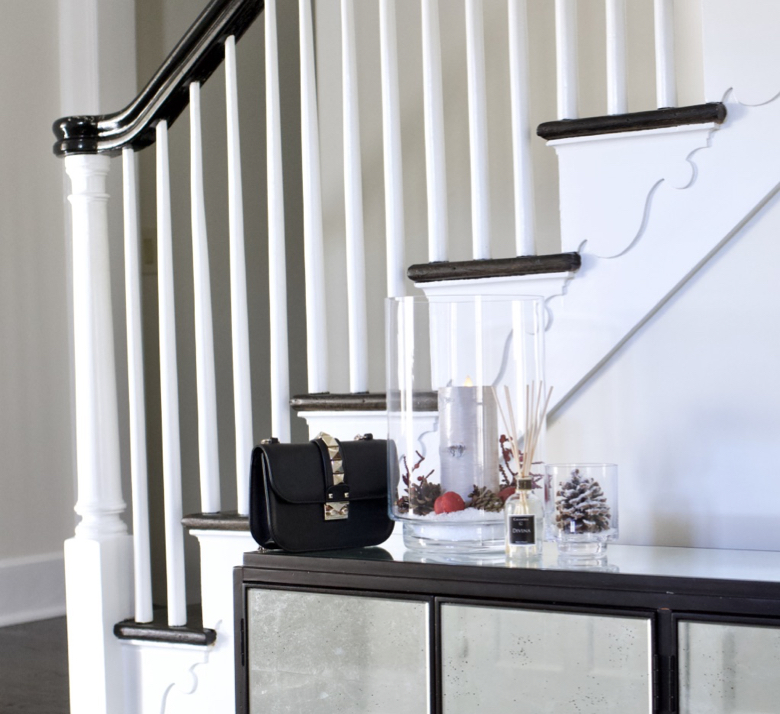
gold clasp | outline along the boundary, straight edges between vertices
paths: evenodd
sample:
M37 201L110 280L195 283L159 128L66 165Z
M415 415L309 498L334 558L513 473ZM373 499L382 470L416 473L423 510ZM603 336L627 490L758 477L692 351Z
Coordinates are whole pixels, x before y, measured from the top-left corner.
M349 511L349 502L333 502L324 504L324 518L326 521L337 520L343 520L348 519Z

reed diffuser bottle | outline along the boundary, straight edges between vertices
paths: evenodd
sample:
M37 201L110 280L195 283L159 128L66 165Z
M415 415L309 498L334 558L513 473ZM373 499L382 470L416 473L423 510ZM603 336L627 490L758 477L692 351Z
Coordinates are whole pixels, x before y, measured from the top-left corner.
M538 560L542 553L542 536L544 529L544 503L534 491L533 479L530 472L552 392L551 387L544 399L543 385L540 381L537 389L536 384L526 385L525 402L525 453L520 453L517 432L510 392L506 390L506 404L509 415L508 421L499 401L498 407L503 421L510 433L509 442L516 463L521 465L517 479L516 491L507 498L504 507L505 531L505 550L508 562L526 562Z
M542 552L543 514L543 502L534 491L532 479L519 479L516 491L506 500L504 509L506 528L506 557L512 561L524 561L531 560L540 556Z

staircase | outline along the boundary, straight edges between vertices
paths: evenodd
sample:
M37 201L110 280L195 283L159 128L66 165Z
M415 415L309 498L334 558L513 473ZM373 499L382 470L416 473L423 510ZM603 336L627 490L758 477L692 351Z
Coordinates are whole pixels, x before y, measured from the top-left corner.
M739 102L739 91L723 85L723 52L712 39L722 37L725 14L719 2L706 3L697 30L703 32L706 102L676 108L672 2L657 0L654 5L658 109L628 113L626 2L607 1L605 54L608 115L579 119L576 2L558 0L552 19L556 36L557 120L539 125L546 147L529 130L534 105L533 35L538 12L522 0L507 0L505 18L477 0L466 0L463 37L440 32L454 27L451 6L423 0L417 20L422 87L411 108L403 103L411 86L400 71L409 41L409 8L342 0L338 18L323 8L313 16L309 0L299 0L300 150L302 164L303 245L290 248L292 237L284 230L288 158L282 143L279 61L292 53L277 41L278 18L295 11L292 5L269 0L211 0L144 90L123 111L103 116L72 116L55 122L55 153L63 158L71 184L79 500L76 510L83 519L66 545L72 712L232 711L235 657L232 568L255 546L248 534L248 460L257 432L251 395L268 390L273 433L285 442L293 437L290 406L306 421L310 433L324 430L346 439L362 432L384 433L381 298L421 291L431 299L441 295L534 294L544 296L548 306L547 381L553 384L559 409L731 238L770 202L780 184L780 145L774 139L780 105L775 99L753 107ZM264 50L268 206L269 372L259 389L250 352L251 313L258 308L247 297L257 266L246 261L236 45L253 22L262 17ZM186 111L190 119L192 272L198 446L183 437L176 307L181 297L174 284L175 246L171 180L184 180L169 169L169 131ZM230 308L213 316L204 182L209 183L201 128L201 86L225 64ZM123 519L105 178L121 153L124 177L126 323L132 469L132 537ZM161 428L159 436L147 434L136 153L155 150ZM491 22L506 22L509 142L490 143L490 152L505 153L504 169L511 166L512 194L496 189L494 164L489 161ZM165 498L166 610L154 610L151 552L162 550L149 529L147 441L161 439ZM362 122L360 73L369 29L359 24L375 12L383 131ZM459 121L446 115L453 44L467 63L468 165L457 164L465 152L444 145ZM338 143L324 140L334 100L329 96L327 52L340 25L342 127ZM200 542L201 609L188 608L184 552L185 529ZM186 516L182 508L182 454L198 452L201 512ZM219 392L215 355L224 349L214 336L221 322L231 321L232 396ZM291 250L304 257L305 328L288 321L288 295L301 289L287 274L302 277L285 263ZM552 226L536 213L538 203L549 202L549 168L535 158L542 147L559 159L555 178L561 221ZM453 173L469 175L469 222L452 220L464 207L447 205ZM229 489L226 477L225 437L218 439L217 400L233 400ZM321 160L341 148L344 195L336 195ZM289 364L303 361L291 346L306 342L308 385L294 384ZM424 202L427 260L419 240L412 240L411 224L420 229L419 205ZM419 142L418 165L404 164L402 132L407 146ZM383 165L382 205L376 210L378 162ZM370 229L384 213L386 235L379 241ZM512 236L494 228L512 214ZM236 504L223 502L223 492L236 489ZM537 255L538 246L556 244L556 252ZM345 246L332 226L343 220ZM424 129L410 138L409 122Z

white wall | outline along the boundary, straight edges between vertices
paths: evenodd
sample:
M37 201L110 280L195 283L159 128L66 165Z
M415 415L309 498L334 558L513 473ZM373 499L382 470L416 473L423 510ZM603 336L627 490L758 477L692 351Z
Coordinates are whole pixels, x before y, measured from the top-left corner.
M75 480L71 404L68 326L67 244L64 233L63 168L51 153L53 138L50 125L60 112L57 1L22 3L6 0L0 4L3 20L0 24L0 135L4 136L0 153L0 625L64 612L62 541L74 532Z
M73 410L69 208L65 202L67 186L62 162L53 155L51 125L57 117L76 112L95 112L118 100L126 86L134 84L135 73L122 64L135 55L131 24L116 22L128 5L97 6L93 0L38 0L29 4L3 0L0 4L3 20L0 30L0 94L4 107L0 121L0 132L4 136L0 174L0 524L0 625L64 613L63 541L72 535L77 519L72 509L76 502ZM84 69L92 58L103 58L100 71ZM115 227L122 214L113 209L110 220ZM114 177L109 186L114 193L119 185ZM112 245L113 265L122 248L118 253Z
M775 275L780 256L780 200L776 197L645 324L596 375L553 415L548 432L548 458L553 461L612 461L620 466L621 543L780 550L780 483L775 466L780 458L780 332L780 286Z
M621 496L621 541L626 543L778 550L780 542L776 524L780 515L780 486L773 467L780 456L780 379L776 370L780 357L780 287L775 275L780 253L780 202L776 195L576 393L552 416L548 436L548 458L559 461L613 461L619 464ZM704 68L703 75L707 101L718 101L732 88L738 101L758 105L776 97L780 89L778 46L769 28L779 9L771 0L751 0L737 4L722 0L706 0L702 3Z

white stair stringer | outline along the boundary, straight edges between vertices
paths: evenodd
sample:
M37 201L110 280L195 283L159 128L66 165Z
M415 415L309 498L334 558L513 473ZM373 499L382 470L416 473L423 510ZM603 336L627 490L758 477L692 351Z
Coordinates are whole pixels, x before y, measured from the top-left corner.
M741 105L730 91L725 101L729 113L724 126L716 131L714 125L700 125L688 144L680 142L680 133L663 131L601 136L602 142L566 140L557 144L561 175L561 207L564 251L580 248L583 267L560 295L551 297L547 302L553 318L546 337L547 380L555 386L555 407L573 393L723 245L744 226L780 187L780 100L756 107ZM606 171L598 153L599 142L609 146L609 141L621 142L621 163ZM647 169L647 162L659 169L655 180ZM678 161L674 169L674 152L682 151ZM688 164L688 178L678 168ZM632 166L632 161L645 159L644 165ZM591 158L582 161L582 146Z

